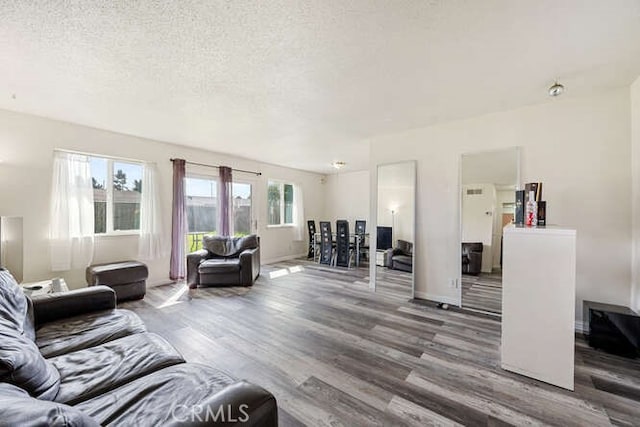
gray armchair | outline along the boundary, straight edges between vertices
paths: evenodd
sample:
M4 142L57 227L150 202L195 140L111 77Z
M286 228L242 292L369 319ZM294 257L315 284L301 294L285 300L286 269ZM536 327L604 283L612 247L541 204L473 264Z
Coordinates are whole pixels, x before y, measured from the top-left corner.
M396 247L385 251L385 265L389 268L408 272L412 272L413 268L413 244L410 242L398 239Z
M251 286L260 274L260 257L259 238L256 234L243 237L209 236L203 236L203 249L187 255L187 284L191 289L200 286L225 286L236 285Z

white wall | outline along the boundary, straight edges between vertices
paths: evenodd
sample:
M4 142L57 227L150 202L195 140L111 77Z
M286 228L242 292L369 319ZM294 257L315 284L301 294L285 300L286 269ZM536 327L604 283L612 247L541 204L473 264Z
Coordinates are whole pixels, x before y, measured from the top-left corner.
M335 231L335 221L339 219L345 219L349 221L350 225L350 229L352 232L355 226L355 221L363 219L367 221L367 231L371 232L371 225L369 211L370 196L369 175L369 170L364 171L344 172L327 175L325 184L324 203L325 208L323 216L315 218L316 223L321 220L327 220L332 222L332 226ZM310 216L309 219L315 219Z
M491 273L493 265L494 243L494 237L495 219L497 214L500 210L496 208L497 202L497 196L494 184L463 184L462 189L462 242L483 242L483 247L481 271L485 273ZM480 194L467 194L467 189L478 189L483 192Z
M149 140L23 114L0 110L0 215L24 217L24 281L32 281L51 277L47 239L53 150L57 148L157 162L159 170L159 178L162 191L166 235L170 236L171 223L172 165L169 159L175 157L204 163L262 172L262 177L256 178L254 205L258 210L258 233L261 237L261 254L263 263L282 258L306 253L306 241L293 241L293 228L266 228L266 183L269 178L286 180L302 185L305 199L305 217L319 217L323 214L324 188L321 182L321 175L266 164L216 153ZM94 263L136 258L138 236L106 236L97 238ZM150 283L168 280L169 257L148 263L150 268ZM84 286L84 271L70 271L62 275L72 287Z
M632 204L633 238L632 267L633 275L631 293L631 307L636 310L640 310L640 77L631 85L631 120L632 180Z
M522 146L521 177L523 182L543 181L544 197L548 204L548 223L577 228L577 319L581 319L582 299L590 299L621 304L629 304L631 276L631 207L629 195L631 191L629 88L621 88L605 93L583 98L559 98L542 104L375 138L371 142L371 171L379 163L417 159L418 187L417 192L416 281L417 296L455 303L459 301L459 290L448 286L448 279L459 277L460 266L459 251L459 158L462 153L518 146Z
M24 253L23 244L24 246L23 231L23 219L20 217L0 217L0 265L9 270L19 283L23 280Z
M398 240L402 240L414 243L414 231L415 189L412 182L409 182L404 185L393 184L389 185L378 184L378 188L377 225L392 227L393 239L393 244L395 247Z

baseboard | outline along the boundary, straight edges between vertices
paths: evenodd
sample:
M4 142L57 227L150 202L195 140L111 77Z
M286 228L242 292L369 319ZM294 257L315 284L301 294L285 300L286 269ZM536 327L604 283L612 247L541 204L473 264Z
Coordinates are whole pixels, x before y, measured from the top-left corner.
M305 253L296 254L273 258L266 260L264 260L260 263L264 265L266 264L270 264L285 261L291 260L304 257L306 258L307 254L307 252L303 252Z
M455 306L460 305L457 298L450 297L431 294L424 292L417 291L413 293L415 298L428 300L442 303L446 303Z
M450 297L431 294L423 292L416 291L414 294L415 298L444 303L450 304L451 305L458 306L458 302L457 299ZM577 320L575 322L575 331L578 333L585 333L585 326L583 321Z
M168 278L166 279L157 280L151 281L147 281L146 285L148 289L149 288L171 284L185 280L172 280Z

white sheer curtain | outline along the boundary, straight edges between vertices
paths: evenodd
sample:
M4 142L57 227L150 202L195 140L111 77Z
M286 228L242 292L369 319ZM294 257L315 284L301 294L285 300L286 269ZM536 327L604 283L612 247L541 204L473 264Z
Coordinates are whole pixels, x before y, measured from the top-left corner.
M50 216L50 227L49 234L51 271L64 271L72 269L84 268L92 263L94 249L94 208L92 179L90 167L90 158L84 155L57 151L54 154Z
M295 184L293 194L294 194L293 207L294 231L293 241L300 241L304 240L305 236L305 223L304 206L304 202L302 186Z
M140 215L140 233L138 251L138 257L143 260L150 260L158 258L166 254L163 233L162 208L160 194L160 188L157 176L157 164L146 162L143 167L142 185Z

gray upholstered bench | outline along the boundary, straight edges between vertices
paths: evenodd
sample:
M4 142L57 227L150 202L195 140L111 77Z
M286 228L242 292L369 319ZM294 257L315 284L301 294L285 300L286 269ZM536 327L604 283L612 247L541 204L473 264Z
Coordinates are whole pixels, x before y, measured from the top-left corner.
M86 268L86 279L89 286L105 285L111 287L116 293L118 302L135 299L139 299L143 298L146 292L146 280L148 277L148 269L145 264L137 261L124 261L118 262L92 265Z

